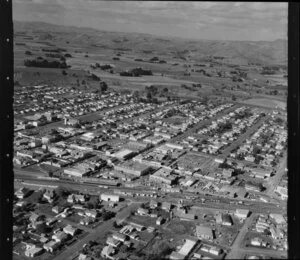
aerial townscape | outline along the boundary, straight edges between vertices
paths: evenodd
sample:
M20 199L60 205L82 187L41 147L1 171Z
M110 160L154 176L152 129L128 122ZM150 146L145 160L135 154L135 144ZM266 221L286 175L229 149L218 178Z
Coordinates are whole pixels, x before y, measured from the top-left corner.
M13 255L16 260L38 259L77 260L120 259L140 260L169 259L287 259L287 115L286 108L287 86L287 40L271 41L206 41L164 37L147 34L98 31L94 29L57 25L40 22L22 22L14 21L14 179L15 193L13 205Z

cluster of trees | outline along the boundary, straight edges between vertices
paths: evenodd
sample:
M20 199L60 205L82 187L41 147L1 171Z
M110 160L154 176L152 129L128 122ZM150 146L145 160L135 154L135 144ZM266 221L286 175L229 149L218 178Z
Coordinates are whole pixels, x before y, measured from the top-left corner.
M154 85L150 85L152 86L146 86L145 88L146 92L146 96L148 100L154 99L152 98L158 94L158 87Z
M234 116L235 120L240 119L247 118L253 115L253 114L250 109L246 109L246 110L239 113Z
M96 81L100 81L101 80L100 77L99 77L96 75L92 73L89 77L93 80Z
M38 57L38 58L31 60L24 60L24 65L27 67L33 67L50 68L60 68L64 69L68 67L65 61L54 60L48 61L48 60L41 57Z
M108 220L114 217L115 215L115 213L110 211L106 211L102 213L103 222L104 221Z
M120 76L126 76L137 77L143 75L151 75L149 76L153 75L152 71L150 70L145 70L141 68L135 68L127 72L120 72Z
M101 92L102 93L107 91L108 87L107 83L103 81L102 80L99 84L99 89Z
M281 118L277 117L274 121L275 123L280 125L285 121Z
M150 59L149 60L150 63L168 63L164 60L160 60L159 58L155 56L156 57L154 57Z
M262 70L261 74L264 75L272 75L276 74L277 70L278 72L280 68L275 66L266 66L262 68Z
M67 50L62 48L59 48L55 49L42 49L43 52L54 52L55 53L66 52Z
M103 246L103 245L98 242L93 240L94 241L89 241L81 251L80 251L81 253L86 255L89 254L93 257L92 259L96 258L97 259L101 258L101 253Z
M192 86L196 88L202 88L202 84L198 83L194 84L196 83L193 83Z
M279 91L278 93L278 90L273 90L269 92L269 95L278 95Z
M186 84L181 84L181 87L191 91L198 91L194 88L201 88L202 86L203 85L196 83L198 84L194 84L193 82L192 86L184 85Z
M205 69L201 69L199 70L194 70L197 72L204 75L204 76L211 77L212 75L204 70Z
M99 63L95 63L95 65L91 65L90 67L94 69L100 68L102 70L108 70L114 68L112 66L108 64L100 65Z
M46 53L45 56L48 57L53 58L57 58L61 60L65 60L65 57L62 55L58 53Z
M218 132L221 133L228 131L230 131L232 128L232 124L229 122L219 125Z

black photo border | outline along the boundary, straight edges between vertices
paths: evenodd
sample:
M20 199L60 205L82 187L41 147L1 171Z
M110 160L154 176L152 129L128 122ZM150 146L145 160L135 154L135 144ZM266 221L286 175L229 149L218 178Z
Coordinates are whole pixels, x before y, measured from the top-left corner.
M288 122L288 157L287 161L288 171L288 255L289 259L300 259L299 247L300 222L299 224L300 192L300 166L299 168L300 156L299 129L299 116L300 112L299 107L299 42L299 2L289 2L288 11L288 98L287 102Z
M12 163L13 155L13 98L14 88L13 61L13 32L12 9L12 0L0 0L0 242L0 257L3 259L12 259L12 246L13 232L12 227L13 223L12 212L14 185L13 167Z
M13 102L14 82L13 78L14 74L13 61L13 30L12 7L12 0L0 0L0 255L1 259L12 259L12 253L13 245L12 241L13 235L12 224L13 226L12 211L14 186L13 163L12 165L13 153L13 138L14 134L13 127ZM300 225L299 220L300 183L299 179L300 175L300 170L299 166L300 158L299 127L299 116L300 112L299 107L299 4L298 2L289 2L288 7L288 96L287 104L288 118L288 214L288 257L291 259L300 259L299 244Z

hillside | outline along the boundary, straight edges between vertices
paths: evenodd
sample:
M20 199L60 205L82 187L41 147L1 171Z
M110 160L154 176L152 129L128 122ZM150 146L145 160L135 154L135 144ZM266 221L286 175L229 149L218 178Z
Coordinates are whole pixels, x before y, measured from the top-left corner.
M258 63L272 65L287 65L287 40L277 40L272 42L260 41L262 42L232 41L188 40L168 37L164 38L147 34L133 33L126 33L99 31L89 28L67 27L54 25L45 23L29 22L14 22L15 33L24 33L27 35L33 34L36 41L67 42L71 42L72 46L83 45L89 48L105 48L114 50L127 51L133 50L138 52L143 51L151 51L158 54L163 53L168 53L174 55L180 55L180 57L188 58L188 56L195 61L200 61L208 56L217 56L224 57L224 62L237 64Z

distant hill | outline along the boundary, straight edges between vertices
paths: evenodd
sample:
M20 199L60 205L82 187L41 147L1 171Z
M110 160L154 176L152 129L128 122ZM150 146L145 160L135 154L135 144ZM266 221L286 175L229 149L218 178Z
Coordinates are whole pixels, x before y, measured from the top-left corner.
M61 41L69 41L71 45L82 45L93 48L103 48L119 50L152 51L159 54L169 53L172 55L188 58L201 61L205 57L212 56L224 57L225 62L240 63L259 63L265 65L287 65L287 40L281 39L269 42L265 41L221 41L199 40L191 40L174 37L163 37L146 34L134 33L127 33L100 31L90 28L85 28L61 26L38 22L20 22L14 21L14 27L15 33L30 32L34 35L35 40L45 40L58 42Z

